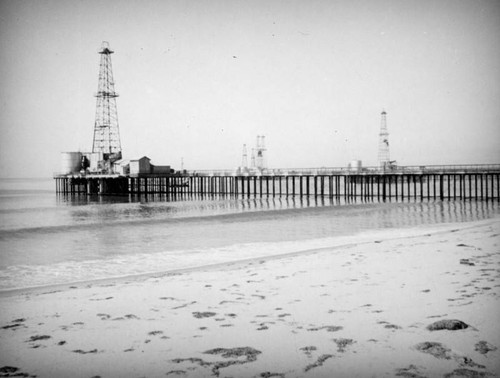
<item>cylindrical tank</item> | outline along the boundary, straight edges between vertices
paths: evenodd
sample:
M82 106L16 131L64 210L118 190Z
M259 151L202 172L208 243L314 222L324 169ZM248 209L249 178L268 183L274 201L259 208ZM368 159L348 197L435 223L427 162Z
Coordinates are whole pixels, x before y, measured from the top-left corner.
M82 154L81 152L61 152L61 174L66 174L78 172L81 170L81 166Z

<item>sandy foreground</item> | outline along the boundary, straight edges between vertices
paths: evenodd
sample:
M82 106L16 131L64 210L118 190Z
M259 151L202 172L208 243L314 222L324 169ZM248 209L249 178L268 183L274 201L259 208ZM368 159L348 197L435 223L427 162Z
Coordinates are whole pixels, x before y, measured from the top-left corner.
M442 225L378 232L353 238L347 245L278 257L262 258L157 275L72 285L2 294L0 298L0 376L59 377L390 377L468 377L500 375L500 218L477 222ZM441 320L448 321L435 324L451 329L429 330L428 326Z

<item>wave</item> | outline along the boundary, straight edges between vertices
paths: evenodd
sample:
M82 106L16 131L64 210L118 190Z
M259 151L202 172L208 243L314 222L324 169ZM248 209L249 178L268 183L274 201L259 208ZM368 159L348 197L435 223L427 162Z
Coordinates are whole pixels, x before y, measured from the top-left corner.
M83 261L67 261L54 264L38 265L23 264L10 266L0 271L0 291L4 291L25 288L93 281L114 278L169 272L177 270L186 269L267 257L335 247L365 240L360 235L352 236L352 235L301 240L270 242L238 243L221 247L181 249L152 253L147 252L116 256L105 259L90 259ZM364 237L369 239L373 238L373 233L369 233Z
M85 261L67 261L54 264L37 265L19 264L0 270L0 294L21 289L83 283L89 284L103 280L109 280L170 273L183 270L203 268L217 265L285 256L303 253L313 253L328 250L332 253L345 253L346 248L387 239L406 238L437 232L456 231L463 228L475 227L479 224L461 227L454 224L443 224L439 226L421 225L415 228L398 229L397 234L392 230L367 230L349 235L343 235L303 240L271 242L238 243L221 247L181 249L156 253L137 253L130 255L115 256L107 259L89 259Z

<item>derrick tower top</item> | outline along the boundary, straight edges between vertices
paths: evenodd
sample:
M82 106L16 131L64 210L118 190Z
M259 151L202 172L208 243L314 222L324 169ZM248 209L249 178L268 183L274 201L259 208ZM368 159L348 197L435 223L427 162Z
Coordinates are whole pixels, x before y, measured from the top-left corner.
M111 54L115 52L110 49L108 42L104 41L101 46L100 55L100 66L98 84L98 89L96 95L96 111L92 152L100 152L108 155L115 155L115 158L121 158L121 147L117 113L116 100L117 94L114 89L114 84L111 60Z

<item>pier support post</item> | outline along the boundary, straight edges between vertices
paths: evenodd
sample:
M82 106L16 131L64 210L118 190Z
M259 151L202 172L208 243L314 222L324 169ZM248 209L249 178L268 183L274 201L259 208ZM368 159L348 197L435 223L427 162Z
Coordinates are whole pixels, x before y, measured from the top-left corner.
M439 176L439 193L440 191L439 197L441 201L444 199L444 184L443 179L444 181L444 176L445 175L441 174Z

